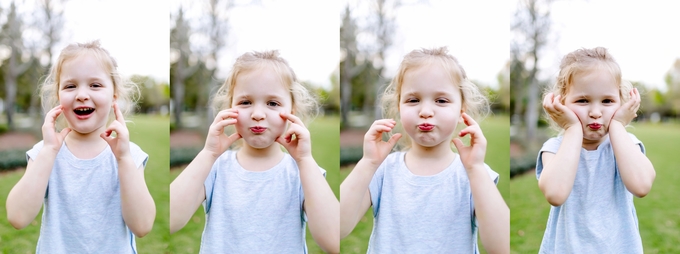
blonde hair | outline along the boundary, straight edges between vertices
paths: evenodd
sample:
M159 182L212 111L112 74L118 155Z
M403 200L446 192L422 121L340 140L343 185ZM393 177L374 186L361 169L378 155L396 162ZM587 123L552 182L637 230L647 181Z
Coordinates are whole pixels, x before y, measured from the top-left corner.
M621 99L621 104L626 103L630 98L630 91L634 88L631 82L621 79L621 69L607 49L603 47L597 47L592 49L586 49L584 48L576 50L566 55L561 61L559 74L554 85L547 89L543 97L549 93L553 93L556 96L561 95L560 103L564 104L566 95L571 87L575 76L601 67L609 71L614 78L619 88L619 95ZM557 125L558 124L548 117L551 127L558 131L563 131L561 127Z
M133 110L139 98L139 89L136 84L122 77L117 69L117 64L114 58L110 56L109 52L100 46L100 42L97 40L91 42L70 44L61 51L55 64L51 68L48 75L45 80L40 86L39 90L41 94L41 102L44 113L59 105L59 89L60 77L63 65L68 60L73 59L85 54L90 54L96 57L105 71L109 73L112 82L114 86L114 95L120 110L126 118ZM67 127L62 115L57 122L57 128ZM109 122L113 119L111 112Z
M478 121L486 117L490 110L489 101L482 93L478 87L467 78L465 71L454 56L449 55L447 47L437 47L439 48L414 50L407 54L402 61L395 76L385 90L381 98L382 109L383 115L387 118L392 118L399 123L399 105L403 80L407 71L430 64L438 64L446 70L452 81L460 90L462 99L461 109ZM410 146L409 139L401 139L400 142L405 147Z
M318 113L319 108L318 103L313 94L298 81L294 72L286 60L280 57L278 50L272 50L260 52L251 52L245 53L237 58L229 75L225 81L214 96L212 104L215 115L224 109L231 107L234 89L236 85L237 78L240 74L270 66L280 77L287 90L289 91L292 99L292 113L299 117L304 121L312 120Z

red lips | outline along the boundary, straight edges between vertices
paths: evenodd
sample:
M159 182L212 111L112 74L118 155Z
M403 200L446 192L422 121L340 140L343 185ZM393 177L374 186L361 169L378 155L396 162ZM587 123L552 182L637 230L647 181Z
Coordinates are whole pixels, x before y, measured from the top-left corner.
M263 133L266 129L265 127L257 126L250 128L251 132L256 133Z
M418 129L421 131L429 131L433 130L435 126L431 124L425 123L418 125Z
M594 123L587 125L590 126L588 127L594 130L597 130L601 128L602 126L602 125L597 123Z

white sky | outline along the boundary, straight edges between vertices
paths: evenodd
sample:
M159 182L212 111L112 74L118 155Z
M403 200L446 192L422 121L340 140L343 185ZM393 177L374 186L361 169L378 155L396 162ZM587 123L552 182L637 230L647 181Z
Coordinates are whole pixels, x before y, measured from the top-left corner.
M339 26L338 11L340 6L338 1L323 1L307 0L283 1L263 0L258 4L240 5L229 11L229 32L226 46L218 55L218 78L226 78L236 58L246 52L278 49L282 58L287 60L296 74L299 80L322 86L330 89L330 78L334 71L338 71L339 47ZM193 16L203 8L201 3L197 1L173 0L170 5L171 12L175 13L179 3L192 9L184 15Z
M464 1L431 0L423 3L416 1L402 1L407 3L399 8L395 14L397 23L397 32L394 45L388 50L385 60L386 76L391 78L395 73L404 55L415 49L447 46L450 54L456 57L465 70L469 78L497 88L497 75L503 70L505 65L509 60L509 10L511 6L509 2L501 0ZM370 11L371 6L365 1L349 0L350 6L354 7L352 16L361 17Z
M169 27L168 23L169 11L168 3L162 0L146 0L142 1L128 0L71 0L66 3L64 14L66 18L65 27L66 33L62 40L62 45L55 47L60 50L71 42L84 42L99 39L103 48L107 49L118 62L120 72L127 76L135 74L153 76L157 81L167 82L169 78Z
M563 55L580 48L592 48L598 46L607 47L621 67L623 78L633 81L639 81L651 87L656 87L665 90L664 76L676 59L680 57L680 35L678 25L680 25L680 16L677 11L680 10L680 1L634 1L592 0L590 1L557 1L553 4L551 16L555 33L551 40L553 44L548 46L553 51L546 51L544 61L539 61L539 66L545 68L540 77L553 80L558 73L559 63ZM511 6L515 8L516 0Z

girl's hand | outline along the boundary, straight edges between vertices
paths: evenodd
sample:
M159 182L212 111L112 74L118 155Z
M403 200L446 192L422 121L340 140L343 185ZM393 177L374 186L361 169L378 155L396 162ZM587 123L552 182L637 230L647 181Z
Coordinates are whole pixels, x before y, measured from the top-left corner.
M109 145L116 158L120 160L125 157L130 156L129 139L129 132L126 126L125 121L123 115L118 106L117 103L114 103L113 108L115 116L115 120L111 123L104 133L100 134L100 137L106 141ZM111 134L115 131L116 135L114 138Z
M63 111L63 106L59 105L50 110L46 115L44 123L42 127L43 142L44 142L43 146L58 152L62 145L65 138L71 130L70 128L64 128L60 133L56 133L55 127L57 118Z
M480 127L476 121L466 113L462 113L463 121L468 126L459 132L458 137L463 137L469 134L470 136L470 146L465 146L459 138L451 139L457 149L463 164L468 171L476 167L483 166L485 157L487 142L482 132Z
M637 88L633 88L630 92L631 97L629 101L619 107L610 121L616 120L623 124L624 126L629 124L633 119L637 117L636 113L640 107L641 99ZM611 124L607 125L610 126Z
M581 124L580 120L575 113L560 102L561 98L561 94L556 96L552 93L548 93L545 97L543 101L543 106L546 111L551 119L557 123L561 128L565 130L572 126L580 126Z
M280 143L296 161L300 161L306 158L312 158L310 133L301 120L296 116L289 113L281 112L279 115L285 120L291 121L287 131L281 136L276 138L276 142Z
M219 112L210 126L205 145L203 149L212 153L214 157L218 157L227 150L232 143L241 138L241 135L237 133L227 136L224 132L224 128L230 125L237 123L238 110L234 109L227 109Z
M389 132L396 126L396 121L389 119L382 119L380 120L376 120L371 126L364 137L363 152L363 158L368 160L372 165L380 165L389 154L402 135L399 133L394 134L387 142L382 140L382 132Z

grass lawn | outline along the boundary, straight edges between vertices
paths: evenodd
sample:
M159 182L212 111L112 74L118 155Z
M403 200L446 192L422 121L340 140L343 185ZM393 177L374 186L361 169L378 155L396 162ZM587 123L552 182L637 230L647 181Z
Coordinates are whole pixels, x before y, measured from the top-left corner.
M489 117L480 122L483 132L488 142L486 158L486 163L495 171L501 175L497 186L503 198L507 201L510 194L509 191L509 117L505 115L498 115ZM372 209L371 207L362 220L347 237L341 240L341 249L343 253L366 253L371 232L373 225ZM344 168L339 172L343 181L351 171L351 168ZM480 243L481 252L483 248Z
M312 137L313 156L318 164L328 172L326 178L334 193L339 197L339 186L340 182L339 171L339 117L333 116L331 117L321 117L317 118L308 126ZM201 206L184 228L171 235L171 241L168 252L173 253L198 253L200 246L200 242L205 222L205 215ZM307 231L307 245L310 253L323 253ZM171 172L171 179L175 179L182 171L173 169Z
M157 213L152 232L143 238L137 238L137 248L139 253L164 253L168 245L169 225L169 193L168 189L169 183L168 169L169 161L169 117L164 117L138 115L133 118L134 123L128 124L132 142L138 144L149 156L149 160L145 170L145 179L156 205ZM0 175L0 232L0 250L4 253L34 253L39 234L42 211L29 226L21 230L14 229L7 220L5 205L7 196L12 187L16 184L23 174L25 170L18 170Z
M647 156L655 167L656 178L651 192L644 198L634 198L639 222L639 228L645 253L674 253L678 251L677 244L680 239L680 210L677 199L678 189L677 184L680 180L680 174L677 169L678 161L677 145L680 141L680 123L656 125L645 123L636 123L633 128L629 128L629 132L633 133L644 143ZM533 172L513 178L510 184L511 189L509 203L511 210L511 245L512 253L537 253L544 233L550 207L538 188L536 177Z

